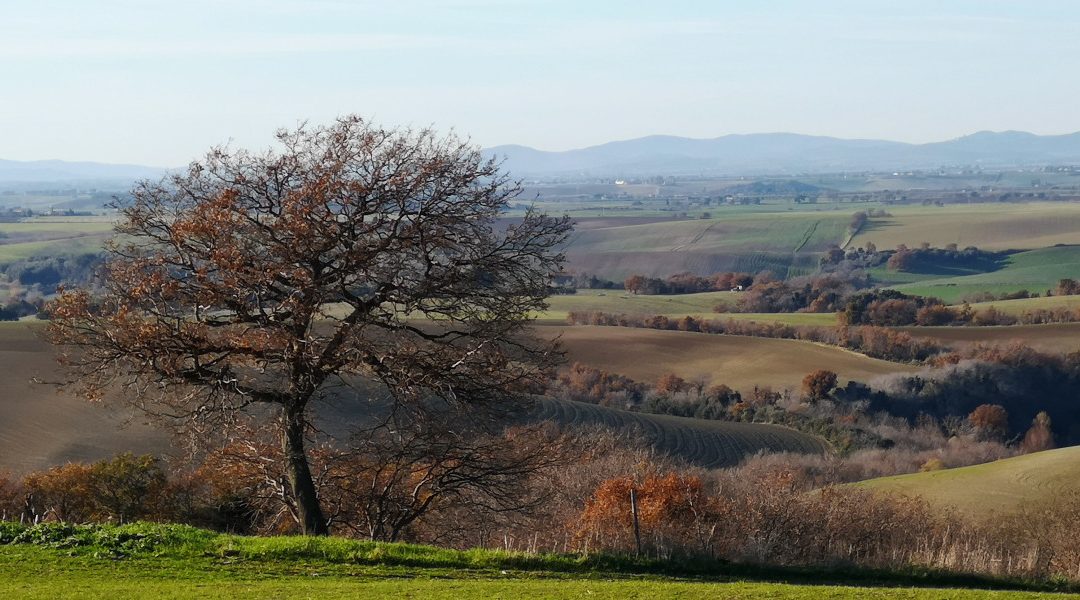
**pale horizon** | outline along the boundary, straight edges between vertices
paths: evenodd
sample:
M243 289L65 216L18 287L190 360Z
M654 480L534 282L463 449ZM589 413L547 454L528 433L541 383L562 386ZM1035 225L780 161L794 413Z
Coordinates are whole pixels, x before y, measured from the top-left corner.
M554 152L653 135L705 138L773 132L920 143L943 141L985 130L1016 130L1051 136L1080 131L1080 114L1074 109L1080 83L1068 74L1066 57L1080 55L1080 5L1066 2L953 2L944 8L938 3L782 2L763 7L734 2L591 3L470 0L381 3L289 0L173 3L112 0L89 6L71 0L3 8L0 73L6 83L0 114L0 159L85 161L164 166L184 165L218 143L257 148L269 146L273 130L307 120L318 125L352 112L387 126L429 126L458 133L482 147L516 144Z

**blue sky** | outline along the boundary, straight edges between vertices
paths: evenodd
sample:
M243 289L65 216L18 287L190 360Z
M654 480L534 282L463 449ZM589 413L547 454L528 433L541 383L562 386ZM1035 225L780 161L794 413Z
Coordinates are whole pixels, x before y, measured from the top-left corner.
M173 166L183 164L218 142L265 147L274 128L356 112L388 125L433 125L469 136L479 145L519 143L555 151L657 133L699 137L774 131L923 142L947 139L979 130L1022 129L1046 134L1080 131L1080 1L722 1L330 0L96 0L92 1L4 0L0 5L0 158L25 160L51 158Z

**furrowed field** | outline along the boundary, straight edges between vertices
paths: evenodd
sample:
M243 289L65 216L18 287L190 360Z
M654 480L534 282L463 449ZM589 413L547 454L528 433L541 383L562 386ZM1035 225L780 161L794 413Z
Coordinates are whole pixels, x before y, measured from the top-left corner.
M0 383L0 471L24 472L70 461L92 461L126 451L163 455L169 452L169 439L129 410L95 404L55 391L56 365L52 349L40 338L42 323L30 322L0 324L0 360L11 371ZM660 450L702 466L728 466L762 450L820 453L827 451L827 445L817 437L772 425L723 422L628 412L561 400L544 400L535 418L576 425L607 425L636 432ZM721 337L673 332L585 327L543 327L540 331L550 335L564 334L573 360L594 361L597 344L618 343L622 350L615 354L633 377L652 373L631 367L656 362L652 351L663 349L668 363L656 363L690 375L711 373L721 380L726 359L738 365L730 381L776 384L783 358L771 362L755 353L756 369L747 371L735 356L747 351L738 344L745 339L752 349L761 342L785 342L744 338L717 344ZM843 372L850 375L893 369L892 364L809 344L812 351L807 365L825 364L834 353L860 366ZM334 402L324 407L325 428L358 418L366 405L362 402ZM707 349L712 362L687 364L687 371L676 366L679 361ZM730 358L718 358L714 353L726 348ZM797 383L802 371L782 380Z
M856 485L879 491L921 497L942 508L954 508L973 516L1014 514L1034 505L1077 494L1080 490L1080 448L1075 446L1026 455L973 466L875 479L862 482Z
M617 218L578 220L575 232L567 248L568 266L575 271L592 273L617 280L636 273L652 276L664 276L683 271L705 274L723 271L757 272L769 269L781 277L809 273L816 267L818 254L830 245L843 243L851 212L847 207L836 207L832 210L725 214L722 218L698 219L658 219L647 222L636 221L622 222Z

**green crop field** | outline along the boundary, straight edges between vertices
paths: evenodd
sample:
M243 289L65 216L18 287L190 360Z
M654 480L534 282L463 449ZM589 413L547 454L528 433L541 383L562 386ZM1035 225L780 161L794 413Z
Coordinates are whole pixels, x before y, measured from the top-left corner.
M995 203L973 204L955 204L942 207L930 206L891 206L886 209L893 216L873 219L852 241L852 246L862 246L871 241L880 249L891 249L902 243L914 247L925 241L938 248L954 242L960 247L975 246L985 250L1017 250L1043 248L1061 244L1080 244L1080 204L1057 202L1014 204Z
M631 314L672 314L711 313L714 306L721 305L733 305L741 293L737 292L710 292L675 295L638 295L622 290L597 290L583 289L572 295L557 295L549 298L550 310L542 318L565 317L566 313L572 311L596 311Z
M0 263L26 258L87 253L99 251L104 241L112 235L112 222L97 220L74 221L70 220L60 220L52 221L38 220L29 222L0 223Z
M829 569L753 567L710 561L669 561L609 555L535 554L478 549L461 551L404 544L373 543L339 538L247 537L219 534L183 526L136 524L121 527L45 525L29 529L0 522L0 598L383 598L387 597L451 599L486 598L766 598L816 599L881 598L965 600L971 598L1046 599L1071 597L1039 590L1056 588L1029 583L932 572L899 573Z
M778 322L793 325L835 326L837 322L833 313L715 313L711 310L718 305L734 306L741 292L710 292L676 295L637 295L621 290L585 290L570 295L559 295L549 298L549 309L537 317L545 323L560 323L565 321L569 312L574 311L580 312L595 311L609 313L633 315L664 315L670 318L678 318L689 315L697 319L725 320L733 319L762 322Z
M1071 295L1069 296L1055 296L1009 300L999 300L971 304L972 309L983 310L992 307L1001 312L1014 315L1018 315L1028 311L1057 309L1061 308L1072 309L1080 308L1080 295Z
M963 297L976 292L987 292L998 294L1026 289L1041 294L1054 287L1061 278L1080 278L1080 246L1060 246L1022 252L1008 256L1004 268L991 272L945 278L915 274L901 274L911 282L893 286L897 290L910 294L937 297L949 303L959 302ZM884 275L877 273L879 277L897 282L896 274Z
M688 380L701 380L708 384L724 384L746 393L756 386L770 386L774 389L798 389L804 376L815 369L828 369L837 373L842 381L852 380L865 381L884 374L916 371L914 366L875 359L839 348L804 341L719 335L633 328L594 326L539 326L538 331L545 335L559 335L570 360L622 374L640 381L654 382L665 373L673 372Z
M768 269L782 277L812 272L817 266L818 254L832 244L839 244L844 240L852 212L831 210L800 210L789 212L742 212L709 219L655 219L639 222L616 219L580 219L566 251L569 268L617 280L636 273L652 276L667 276L684 270L704 274L726 271L756 272Z
M1080 446L1035 453L973 466L875 479L859 483L855 485L888 492L921 497L939 506L955 508L968 515L1011 514L1024 508L1065 495L1074 495L1080 491Z

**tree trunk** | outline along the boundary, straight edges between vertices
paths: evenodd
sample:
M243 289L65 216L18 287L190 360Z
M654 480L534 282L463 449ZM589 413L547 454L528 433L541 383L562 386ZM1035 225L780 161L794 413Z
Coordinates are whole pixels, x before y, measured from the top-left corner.
M287 478L296 508L298 520L304 535L328 535L329 531L318 500L316 490L308 463L304 445L304 420L301 411L286 410L283 437L283 445Z

